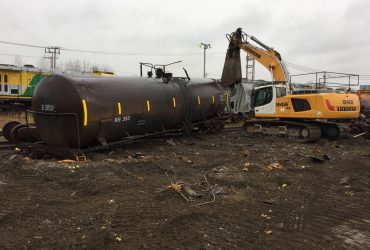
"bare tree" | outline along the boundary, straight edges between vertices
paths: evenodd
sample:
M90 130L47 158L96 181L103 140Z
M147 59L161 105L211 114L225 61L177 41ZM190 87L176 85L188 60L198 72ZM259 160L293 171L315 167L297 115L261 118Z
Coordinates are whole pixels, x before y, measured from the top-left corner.
M64 67L64 71L77 72L81 72L82 70L81 64L80 60L70 60L66 62L65 61Z
M38 60L37 65L37 67L41 69L49 69L50 65L49 61L44 57L42 57Z
M112 67L111 67L108 65L105 64L101 66L102 71L107 72L112 72L113 71Z
M112 68L108 65L102 64L101 65L97 64L91 64L89 60L85 59L82 61L78 59L74 60L69 60L64 62L60 61L58 62L57 69L61 71L68 72L76 72L87 73L95 71L97 71L112 72Z
M57 70L60 71L64 71L64 63L62 61L58 61L56 67Z
M15 58L15 64L14 62L15 65L20 67L21 65L22 67L22 57L20 55L16 55Z
M82 71L85 72L89 72L93 69L92 68L88 59L84 59L82 63Z
M95 64L93 64L91 68L91 69L94 73L94 71L99 71L99 65Z
M104 64L100 65L96 64L93 64L92 69L92 71L100 71L107 72L111 72L113 71L111 67L108 65Z

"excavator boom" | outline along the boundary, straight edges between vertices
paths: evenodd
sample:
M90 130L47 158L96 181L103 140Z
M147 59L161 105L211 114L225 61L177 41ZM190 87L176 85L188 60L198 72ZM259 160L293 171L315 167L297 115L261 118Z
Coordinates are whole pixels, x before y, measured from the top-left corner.
M236 31L227 36L229 41L229 45L226 56L221 81L223 86L227 87L232 85L236 83L240 83L242 78L241 69L240 54L240 50L242 50L252 57L271 72L272 80L277 83L288 83L289 79L289 74L283 62L279 53L275 50L262 42L253 36L249 36L247 34L243 33L241 28L238 28ZM253 45L249 42L247 40L248 37L253 41L262 47L262 48Z
M240 46L240 48L266 68L270 71L272 78L272 80L278 83L287 83L289 80L289 75L281 59L280 54L272 49L268 50L264 50L252 45L251 44L247 42L243 42Z

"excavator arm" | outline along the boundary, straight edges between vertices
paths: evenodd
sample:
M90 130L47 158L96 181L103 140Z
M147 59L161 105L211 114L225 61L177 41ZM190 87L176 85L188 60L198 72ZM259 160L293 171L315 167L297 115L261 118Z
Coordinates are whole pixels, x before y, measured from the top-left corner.
M227 36L229 41L229 45L226 56L222 75L221 82L223 86L228 87L234 84L241 82L242 78L241 71L240 50L242 50L252 57L261 64L268 69L271 73L273 81L277 83L283 83L287 84L289 80L289 74L282 60L280 55L277 51L261 42L255 37L251 36L250 39L262 47L262 48L253 45L247 41L248 35L242 32L242 28L238 28L236 31Z
M273 81L280 83L287 83L289 79L289 75L279 53L273 49L265 45L258 40L252 36L251 39L261 45L263 45L264 49L255 46L246 41L240 44L240 49L247 53L247 54L253 58L270 71L272 76Z

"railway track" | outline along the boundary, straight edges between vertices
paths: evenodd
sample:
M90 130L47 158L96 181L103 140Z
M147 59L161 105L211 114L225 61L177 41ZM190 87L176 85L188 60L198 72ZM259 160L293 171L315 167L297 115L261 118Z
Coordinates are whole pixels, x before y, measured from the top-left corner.
M3 149L8 149L14 147L15 147L15 145L6 141L1 141L0 144L0 150Z
M15 145L7 141L6 140L3 136L3 134L1 130L0 133L0 150L3 149L8 149L14 147Z

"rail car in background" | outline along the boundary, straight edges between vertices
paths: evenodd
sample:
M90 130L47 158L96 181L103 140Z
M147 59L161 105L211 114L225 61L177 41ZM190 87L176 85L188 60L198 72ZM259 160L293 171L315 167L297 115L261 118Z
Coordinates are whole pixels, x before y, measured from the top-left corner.
M50 72L36 68L31 65L24 65L23 67L13 66L15 65L0 64L0 109L5 110L23 110L27 107L30 107L31 103L32 96L37 85L46 75L50 75Z
M44 77L52 74L53 72L50 70L41 69L33 66L34 65L25 65L21 67L13 65L5 64L0 64L0 110L7 111L22 111L27 109L31 107L32 97L36 88L38 84ZM83 73L77 72L69 72L65 74L72 75L81 75L104 76L111 76L115 74L112 72L100 71L95 71ZM58 72L61 73L66 73L64 72Z

